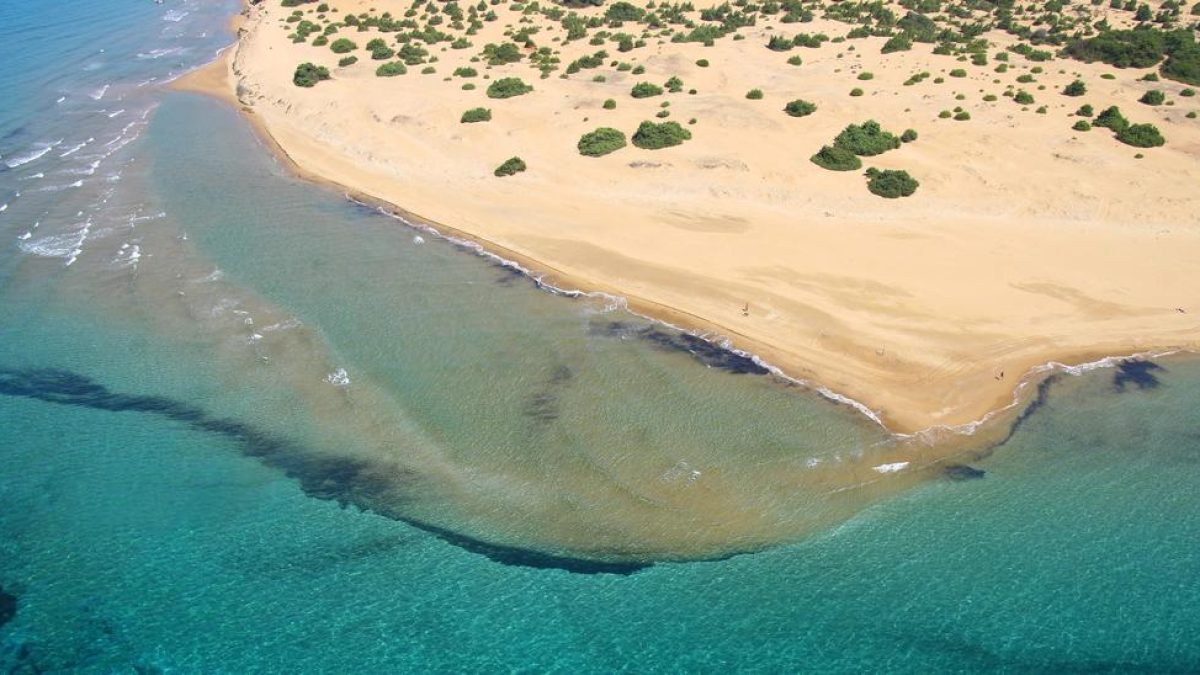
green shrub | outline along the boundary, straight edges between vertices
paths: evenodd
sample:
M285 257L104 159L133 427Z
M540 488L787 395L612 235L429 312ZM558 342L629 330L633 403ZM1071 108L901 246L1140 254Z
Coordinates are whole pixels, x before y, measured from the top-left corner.
M433 66L427 66L421 69L421 74L432 74L436 73L436 68Z
M861 72L857 77L858 80L863 81L867 81L872 80L874 76L872 72Z
M796 99L786 104L784 108L784 112L793 117L803 117L811 114L817 110L816 104L800 99Z
M943 110L939 112L938 117L942 119L948 119L952 117L953 113L948 110Z
M773 51L787 51L793 48L794 45L792 40L782 35L774 35L769 38L767 45L767 48Z
M352 55L341 58L338 63L338 67L346 67L355 64L358 60L357 56Z
M1180 96L1185 97L1193 97L1196 95L1196 91L1191 88L1185 88L1180 91Z
M1035 82L1035 78L1030 74L1024 74L1017 76L1016 82L1025 84Z
M871 167L866 173L868 179L868 190L872 193L885 198L895 198L911 196L919 186L919 182L910 176L906 171L898 170L879 170Z
M918 134L916 130L909 128L904 131L900 137L901 141L904 143L909 143L914 141L918 139Z
M585 156L598 157L605 155L625 147L627 143L625 134L617 129L602 127L582 135L576 146L580 154Z
M879 123L873 120L869 120L861 125L850 124L834 138L833 145L846 149L860 156L874 156L900 147L902 141L893 134L882 129Z
M470 91L476 89L476 85L471 82L467 82L462 85L461 89L466 91Z
M982 100L986 102L993 102L998 100L997 96L993 94L988 94L983 96Z
M881 53L885 54L903 51L907 51L912 49L913 43L912 39L907 34L901 33L892 37L884 43L881 49Z
M1152 124L1132 124L1117 132L1117 139L1125 144L1141 148L1158 147L1165 144L1165 140L1158 129Z
M1142 81L1151 82L1156 82L1160 81L1158 75L1152 72L1144 75L1138 80Z
M855 88L850 91L850 96L855 97L859 97L864 95L864 91L860 88Z
M683 82L680 78L673 76L664 83L666 90L672 93L682 92Z
M709 61L706 59L700 59L695 62L698 67L707 68L709 65Z
M504 99L526 94L533 91L533 87L523 82L520 78L514 77L506 77L494 81L488 86L486 93L489 98L500 99Z
M966 70L962 69L953 69L948 73L950 77L962 78L967 76Z
M1165 101L1165 94L1160 90L1148 90L1139 100L1139 102L1148 105L1155 106L1163 104Z
M1077 110L1075 114L1078 116L1087 117L1092 117L1094 114L1094 110L1091 104L1085 104Z
M1075 97L1084 95L1087 91L1086 85L1082 80L1076 79L1064 88L1063 93L1065 95Z
M635 75L640 75L645 73L645 67L639 64L632 69L631 73Z
M821 148L819 152L810 157L810 161L825 169L833 171L847 171L861 169L862 163L858 156L849 150L842 147L826 145Z
M1100 113L1093 122L1093 126L1108 128L1115 132L1119 132L1125 129L1129 126L1129 122L1121 113L1117 106L1111 106Z
M969 112L965 111L960 111L954 115L953 119L957 121L967 121L971 119Z
M379 66L376 71L376 75L380 77L391 77L406 74L407 70L406 66L400 62L389 62Z
M764 96L762 91L756 88L751 90L746 93L745 98L752 100L761 100Z
M646 82L640 82L633 86L631 92L631 96L636 99L651 97L663 94L663 89L657 85Z
M466 111L461 115L460 123L474 123L490 121L492 118L491 110L486 108L478 107Z
M520 172L524 172L527 168L526 164L521 158L513 156L504 162L494 170L494 175L500 177L511 176Z
M632 141L635 146L645 149L659 149L679 145L692 137L691 132L685 129L676 122L656 123L645 121L639 127L633 136Z
M610 98L605 100L602 105L603 108L607 110L611 110L616 108L616 101Z
M803 59L798 55L794 55L789 57L787 61L788 64L794 66L799 66L803 64Z
M298 65L294 73L293 80L294 85L301 87L309 88L314 86L320 81L330 79L330 74L327 68L318 66L308 62Z
M478 74L477 70L471 67L459 67L454 70L453 75L457 77L470 78L476 77Z
M1091 130L1092 126L1088 121L1084 120L1079 120L1075 122L1072 128L1077 131L1085 132Z
M1022 105L1028 105L1032 104L1036 101L1033 96L1024 90L1019 90L1014 97L1015 102Z
M356 43L346 38L339 38L330 44L330 48L334 53L341 54L345 54L358 48Z

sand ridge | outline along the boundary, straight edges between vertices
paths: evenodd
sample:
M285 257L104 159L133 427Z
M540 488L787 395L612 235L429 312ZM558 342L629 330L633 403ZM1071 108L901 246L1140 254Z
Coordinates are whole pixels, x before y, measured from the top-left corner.
M764 48L768 35L817 31L843 36L849 26L831 21L743 28L744 41L720 40L712 47L654 41L625 55L606 45L610 58L645 65L644 76L604 67L543 80L525 62L489 68L467 60L485 43L502 41L503 24L520 25L508 5L495 6L501 20L484 26L470 50L431 48L437 73L377 78L369 54L359 49L359 63L342 69L330 49L292 43L282 19L292 12L272 0L253 6L225 66L228 81L181 85L230 90L300 170L442 224L539 269L561 284L623 295L636 309L720 336L795 375L865 403L895 431L968 423L1009 402L1021 375L1046 361L1078 362L1160 348L1195 348L1200 342L1200 190L1200 125L1184 117L1197 100L1177 97L1182 84L1138 82L1143 72L1055 59L1027 86L1038 102L1026 110L1007 98L985 102L1034 66L1015 55L1006 74L932 54L928 44L897 54L880 55L881 37L779 53ZM906 169L922 183L914 197L888 201L868 193L861 172L827 172L807 160L846 125L875 118L893 132L916 128L919 140L866 161L868 167ZM694 138L678 147L652 151L628 147L601 158L582 157L574 147L581 134L606 125L631 133L642 120L653 120L663 101ZM1140 151L1115 141L1105 129L1074 133L1070 113L1085 101L1099 110L1116 103L1134 121L1153 121L1169 140L1165 147ZM506 100L488 99L482 77L473 92L443 78L464 64L492 77L517 76L536 87L532 93ZM661 83L674 74L684 81L684 93L634 100L628 90L639 80ZM292 71L304 60L331 67L333 78L309 90L293 86ZM380 9L402 14L408 3L332 2L342 13ZM515 154L527 161L529 171L503 180L490 175L497 164ZM1153 108L1135 102L1147 88L1165 89L1178 105ZM781 107L795 97L817 103L818 111L802 119L786 116ZM492 122L461 125L460 113L477 105L493 110ZM1082 99L1057 93L1078 74L1091 89ZM563 63L601 48L581 41L563 48ZM921 70L946 78L903 87L903 81ZM973 117L964 123L937 117L959 105ZM558 27L545 21L536 41L547 45ZM363 46L376 32L343 34ZM751 87L764 91L763 101L744 98ZM945 77L957 66L969 71L967 78ZM802 67L785 64L791 54L803 57ZM607 97L618 102L615 111L600 107ZM1008 36L987 34L1000 47Z

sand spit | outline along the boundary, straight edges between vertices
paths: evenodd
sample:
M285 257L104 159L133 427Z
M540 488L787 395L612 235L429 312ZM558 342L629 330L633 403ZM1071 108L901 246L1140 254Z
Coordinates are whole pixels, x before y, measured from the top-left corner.
M852 26L824 19L789 25L761 22L709 47L654 37L627 54L577 41L560 47L561 26L535 14L525 24L508 3L489 7L500 16L471 38L472 48L428 47L437 62L382 79L364 45L377 31L340 33L358 43L358 63L343 68L330 48L291 42L290 9L272 0L249 7L238 43L217 63L183 78L175 86L233 97L299 173L397 207L405 218L471 240L542 273L554 284L628 297L632 309L687 328L718 335L798 378L863 403L895 432L968 424L1010 404L1022 376L1050 361L1076 365L1112 355L1200 347L1200 124L1184 115L1199 107L1176 82L1142 82L1143 71L1055 59L1030 84L1014 84L1038 65L1013 54L1007 74L934 54L926 43L904 53L881 54L882 37L777 53L764 47L770 35L804 32L843 36ZM847 125L869 119L895 132L916 129L919 140L865 161L865 166L906 170L922 183L913 197L887 200L868 193L861 172L830 172L807 160ZM600 158L582 157L575 148L580 135L603 125L631 134L643 120L654 120L662 103L694 136L681 146L653 151L629 146ZM470 60L487 42L503 43L505 27L539 26L534 41L562 50L562 67L544 80L525 62L490 67ZM1085 101L1099 110L1116 104L1134 121L1156 123L1169 142L1143 151L1117 142L1107 130L1072 131L1073 113ZM484 95L489 79L449 77L466 65L493 79L516 75L536 88L529 94L499 101ZM674 75L683 80L683 92L640 100L628 94L637 81L662 83ZM308 61L329 67L333 78L311 89L291 84L296 65ZM340 15L378 9L401 17L410 4L335 0ZM603 48L605 65L560 79L565 63ZM1038 103L1024 108L1006 97L984 101L1011 85L1033 91ZM491 176L496 165L518 154L530 170L507 179ZM782 113L783 104L797 97L816 103L817 112L798 119ZM1150 88L1164 89L1178 105L1151 107L1136 102ZM490 107L490 123L461 124L463 110ZM1088 83L1089 93L1079 99L1058 93L1076 77ZM939 112L961 106L972 115L968 122L939 118ZM645 67L639 76L608 66L617 60ZM993 30L992 55L1013 39ZM908 87L903 81L923 70L934 77ZM752 87L763 90L763 100L745 98ZM314 18L315 4L299 7Z

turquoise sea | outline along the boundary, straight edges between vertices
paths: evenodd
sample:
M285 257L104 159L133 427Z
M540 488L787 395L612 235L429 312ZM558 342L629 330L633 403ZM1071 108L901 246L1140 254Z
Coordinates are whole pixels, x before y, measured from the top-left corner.
M551 292L499 261L287 175L233 111L213 101L159 87L231 41L224 27L238 3L224 0L88 0L56 6L0 3L0 37L10 58L0 73L0 652L0 672L980 672L1197 672L1200 661L1200 361L1180 357L1053 376L1003 444L949 457L918 439L896 439L854 410L767 374L754 361L623 311L616 299Z

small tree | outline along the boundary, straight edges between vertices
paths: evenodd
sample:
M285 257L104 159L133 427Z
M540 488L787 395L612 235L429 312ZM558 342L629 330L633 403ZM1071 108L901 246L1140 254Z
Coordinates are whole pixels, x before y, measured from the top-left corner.
M1125 129L1129 126L1129 122L1121 113L1117 106L1111 106L1100 113L1093 122L1093 126L1108 128L1115 132L1119 132Z
M520 172L524 172L527 168L526 164L521 158L513 156L504 162L494 170L494 175L500 177L511 176Z
M626 137L624 133L616 129L605 127L601 127L582 136L578 142L577 149L581 155L593 157L600 157L625 147L627 143Z
M816 104L800 99L796 99L786 104L783 110L788 115L794 117L803 117L811 114L817 110Z
M906 171L898 170L879 170L871 167L866 173L868 179L868 190L874 194L887 198L895 198L911 196L919 186L919 182L910 176Z
M1081 80L1077 79L1065 87L1062 94L1074 97L1081 96L1087 93L1087 89L1086 84Z
M534 90L532 86L525 83L519 78L515 77L506 77L492 82L488 87L486 93L489 98L502 99L523 95Z

